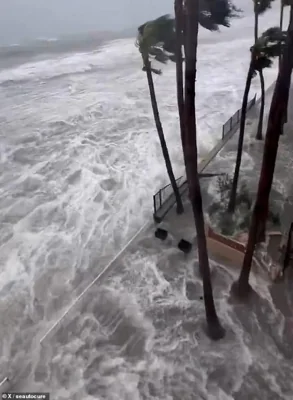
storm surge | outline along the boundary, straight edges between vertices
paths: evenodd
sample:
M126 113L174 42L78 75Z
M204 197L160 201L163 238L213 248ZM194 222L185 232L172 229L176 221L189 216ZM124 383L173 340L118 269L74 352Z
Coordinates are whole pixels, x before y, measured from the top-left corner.
M243 374L256 368L267 373L278 391L278 387L268 366L278 356L274 347L269 351L269 360L261 356L262 348L256 343L247 343L253 339L243 321L236 320L233 307L225 300L220 303L220 313L230 330L226 341L213 349L204 336L197 337L191 333L191 324L200 322L204 313L201 300L188 300L184 286L192 273L193 265L186 265L178 259L178 271L169 272L168 259L176 256L171 248L159 249L149 235L141 241L139 247L128 253L109 280L100 287L95 287L79 311L81 318L75 315L61 331L40 345L39 340L92 279L97 276L141 227L151 219L153 194L168 181L154 124L145 74L141 70L141 61L133 39L119 39L95 48L69 54L51 54L0 70L0 337L0 380L6 376L16 377L25 389L49 387L57 394L58 399L71 399L80 394L102 399L152 399L169 400L201 398L231 400L230 392L240 389ZM250 36L242 36L243 30L238 29L239 37L234 33L204 37L199 49L198 76L196 103L200 154L204 156L220 138L222 125L240 106L249 57ZM176 176L184 174L177 112L174 65L163 66L163 75L154 79L162 121ZM226 291L232 278L226 270L219 269L220 286L216 290ZM224 374L223 387L206 381L212 364L215 368L214 377ZM272 304L269 294L264 293L272 308L268 311L276 323L285 324ZM250 320L254 330L259 328L260 311L256 309ZM268 86L276 77L276 67L267 71L266 80ZM255 345L260 355L256 365L250 348ZM258 80L254 80L252 94L259 91ZM250 160L244 160L244 168L253 168ZM196 278L200 294L201 288L200 278Z

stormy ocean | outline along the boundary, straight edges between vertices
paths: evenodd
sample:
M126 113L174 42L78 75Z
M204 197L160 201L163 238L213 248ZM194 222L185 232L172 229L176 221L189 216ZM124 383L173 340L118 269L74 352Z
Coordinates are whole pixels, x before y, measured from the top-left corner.
M168 181L154 124L146 79L134 38L116 38L106 33L86 37L39 39L33 42L0 47L0 381L10 375L14 383L22 382L21 390L50 390L53 399L79 399L131 400L146 399L171 400L212 399L219 400L244 399L247 394L253 399L292 399L292 391L283 392L274 380L275 372L269 375L276 397L261 396L261 386L254 398L250 391L236 397L231 395L241 387L243 377L254 361L244 337L233 341L234 353L228 341L220 345L218 353L212 349L209 361L204 357L210 345L205 337L198 358L184 364L189 350L197 347L198 339L180 331L177 318L181 311L189 317L188 299L178 288L173 291L168 280L156 269L154 259L156 250L146 247L140 254L130 253L116 275L95 294L91 310L79 310L83 317L78 323L77 337L69 325L65 339L56 338L56 347L39 346L40 340L66 308L115 256L147 221L151 219L153 194ZM231 28L218 33L200 32L200 43L198 52L197 115L200 154L204 155L220 139L222 124L240 107L252 41L253 16L247 11L241 19L234 21ZM177 177L184 173L176 107L175 66L171 64L162 67L163 75L154 78L162 121ZM220 386L206 385L211 363L220 367L226 358L231 365L229 373L225 372ZM278 24L278 6L261 18L261 30ZM276 65L265 73L267 87L276 79ZM277 364L276 353L272 349L263 370L268 372L270 363ZM169 312L169 325L160 324L160 313ZM254 79L251 97L259 91L259 80ZM128 340L134 327L138 331L130 345ZM157 323L152 324L150 317L154 311ZM87 349L82 347L88 339L92 345ZM223 303L219 314L228 312ZM223 288L231 281L223 278ZM165 292L172 294L163 299ZM236 331L242 328L236 324Z

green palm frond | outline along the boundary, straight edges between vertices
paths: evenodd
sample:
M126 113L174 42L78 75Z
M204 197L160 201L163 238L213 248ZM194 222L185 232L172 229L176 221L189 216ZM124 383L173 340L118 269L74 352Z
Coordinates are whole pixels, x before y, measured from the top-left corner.
M139 45L147 47L147 50L153 46L157 46L165 43L170 42L170 40L175 39L175 20L169 15L164 15L154 20L145 23L138 28L138 39Z
M253 0L254 2L256 12L260 15L264 13L272 7L272 4L274 0Z
M151 67L151 72L157 75L161 75L162 73L162 71L158 69ZM142 71L146 72L146 68L147 67L143 66Z
M136 44L142 54L146 54L153 57L158 61L164 63L168 62L168 53L175 54L175 20L168 15L164 15L154 20L149 21L142 25L138 29L138 34Z
M199 24L204 28L210 31L219 31L219 27L215 22L211 16L211 13L207 11L204 11L200 13L199 18Z
M259 56L255 62L255 70L258 71L262 70L266 68L271 68L273 64L273 61L268 57L264 55Z
M143 57L147 57L164 64L170 60L175 62L176 44L175 19L167 14L156 19L146 22L138 27L138 33L136 41L136 45ZM230 20L233 18L239 17L241 10L237 9L231 1L232 0L200 0L200 7L199 22L201 26L211 31L217 31L220 26L230 27Z
M270 68L273 63L273 59L279 56L283 50L285 44L287 33L282 31L277 27L273 27L268 29L261 35L253 47L250 49L254 56L254 67L256 71L266 68Z
M216 31L219 30L219 26L229 27L232 19L241 17L242 11L238 8L229 0L200 0L200 12L199 23L205 28L212 31Z

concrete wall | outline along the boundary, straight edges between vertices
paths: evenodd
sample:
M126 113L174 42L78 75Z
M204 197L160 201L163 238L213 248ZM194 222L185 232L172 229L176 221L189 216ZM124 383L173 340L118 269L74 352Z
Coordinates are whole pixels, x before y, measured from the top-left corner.
M245 250L245 245L233 239L215 232L210 226L206 226L206 231L207 245L210 256L211 255L221 262L227 265L232 266L236 266L240 268L242 266Z

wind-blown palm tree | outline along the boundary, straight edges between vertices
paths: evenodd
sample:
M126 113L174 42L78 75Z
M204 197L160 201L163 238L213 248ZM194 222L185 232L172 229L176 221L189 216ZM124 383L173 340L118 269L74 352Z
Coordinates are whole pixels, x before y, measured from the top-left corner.
M175 15L176 37L176 46L175 50L176 60L176 79L177 97L177 101L179 117L181 138L182 144L184 139L184 130L185 126L184 121L184 97L183 74L183 63L182 48L184 45L184 29L185 19L184 13L183 0L175 0L174 5Z
M221 339L224 336L225 332L221 325L216 312L213 296L205 231L202 200L198 171L197 134L196 129L195 106L195 92L196 66L198 35L199 15L200 13L199 0L186 0L185 9L186 16L184 29L185 37L185 79L184 128L184 135L182 143L190 199L193 211L197 235L199 266L203 281L204 300L205 304L207 327L207 332L210 337L215 340Z
M284 10L286 6L290 6L291 2L291 0L280 0L280 18L279 27L281 31L283 30L284 14ZM280 66L280 65L282 57L282 53L280 53L279 60L279 68Z
M229 0L175 0L176 40L176 64L177 98L181 132L182 145L190 198L192 206L197 234L198 255L199 259L200 270L203 280L203 285L205 308L206 312L207 330L208 334L212 339L217 340L223 337L225 332L220 323L216 312L213 295L205 232L205 228L201 192L199 182L197 144L195 112L195 92L196 62L198 31L198 24L211 31L217 31L220 25L228 27L231 18L239 16L240 10L235 7ZM185 50L185 91L183 83L183 65L182 46Z
M279 27L282 32L283 29L284 12L284 9L285 5L284 0L280 0L280 20ZM280 67L282 55L281 51L279 57L279 69Z
M264 147L263 159L257 194L256 201L252 215L246 252L244 258L242 269L238 281L233 284L232 289L233 293L241 297L246 297L250 292L249 277L252 263L253 255L260 231L266 222L269 208L269 200L273 179L280 135L282 129L284 113L288 106L292 70L293 66L293 0L291 0L290 22L287 33L286 43L284 48L282 60L277 79L270 109L267 129Z
M256 70L254 65L255 59L255 52L251 50L251 56L250 63L247 75L244 93L243 95L241 111L239 133L238 146L233 180L228 208L228 212L231 213L235 212L237 191L241 163L245 130L246 114L247 109L249 92L251 87L252 80L255 75ZM255 44L258 37L258 21L259 15L264 13L268 9L271 7L272 0L254 0L254 14L255 18L254 35ZM260 78L262 86L264 83L263 76L261 72ZM264 98L263 96L262 105L264 110Z
M152 21L147 22L138 28L138 35L136 44L141 54L143 62L143 70L146 72L154 118L158 134L167 171L176 200L177 208L177 213L180 214L184 211L182 201L174 174L160 118L156 97L152 73L159 74L162 72L158 69L152 68L151 59L153 59L164 64L171 59L175 61L174 57L175 35L174 19L167 15L165 15Z
M210 31L219 31L219 26L230 27L230 23L231 19L241 17L241 10L234 5L230 0L200 0L199 4L198 23L204 28ZM184 119L183 115L184 111L184 98L183 75L183 63L182 48L185 44L186 6L186 0L175 0L174 3L176 32L176 71L177 93L177 100L180 124L181 140L184 136Z
M280 0L280 30L284 29L283 28L284 12L285 7L290 5L290 0ZM283 131L284 125L287 121L287 111L286 109L283 120L283 124L281 134L283 134ZM282 52L280 52L279 59L279 69L281 64L282 58Z
M270 28L264 32L260 38L256 42L252 51L256 50L255 51L256 56L255 65L255 70L259 72L261 87L261 102L259 118L256 139L262 140L263 121L264 117L265 101L265 82L263 74L263 69L271 67L273 63L273 59L279 57L283 50L286 37L286 33L281 31L279 27L273 27L275 28Z
M253 0L254 4L254 45L256 45L258 38L259 16L265 13L269 9L271 8L271 3L275 0ZM257 131L256 138L258 140L262 140L262 134L263 122L265 103L265 84L263 72L263 68L259 68L258 71L260 77L261 91L261 102L259 118Z

